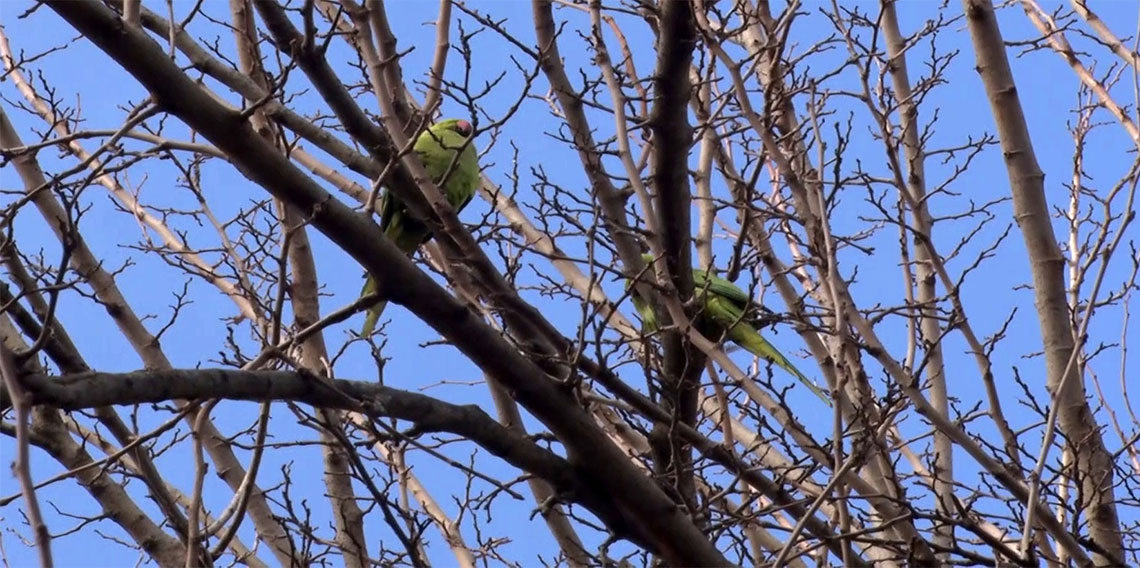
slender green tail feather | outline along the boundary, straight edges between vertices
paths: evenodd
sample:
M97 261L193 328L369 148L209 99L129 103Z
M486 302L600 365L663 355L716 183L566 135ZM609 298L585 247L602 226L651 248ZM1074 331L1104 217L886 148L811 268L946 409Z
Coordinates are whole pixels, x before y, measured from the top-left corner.
M373 305L367 310L365 320L361 330L361 335L366 336L372 333L378 321L388 302L386 300L382 300ZM369 275L366 280L361 292L362 297L376 292L376 287L374 279Z
M736 342L742 347L754 355L765 358L795 376L803 384L830 407L832 403L827 392L818 386L801 372L773 346L756 331L748 328L741 329L738 325L732 338Z
M387 301L380 301L367 311L365 321L362 327L361 333L362 337L371 334L383 311L388 303Z

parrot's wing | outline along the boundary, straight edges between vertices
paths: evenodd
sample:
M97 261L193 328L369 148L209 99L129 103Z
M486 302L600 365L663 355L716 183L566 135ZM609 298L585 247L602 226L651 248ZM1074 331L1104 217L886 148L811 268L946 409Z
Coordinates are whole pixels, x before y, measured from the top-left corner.
M709 273L708 271L694 268L693 273L695 293L699 294L702 290L706 290L711 294L724 298L743 307L751 304L751 299L746 292L728 280Z
M712 290L710 285L708 292L703 297L704 316L716 322L725 328L737 324L750 326L749 322L744 318L747 302L741 303L734 298L725 296ZM702 292L699 287L695 292L699 296Z
M740 309L745 313L744 318L757 327L762 327L774 320L774 313L765 306L753 300L745 291L728 280L699 269L694 269L694 277L695 293L700 294L705 289L709 295L715 295L738 305Z
M461 197L455 207L457 213L463 210L471 201L475 193L478 186L478 177L479 175L477 166L474 166L474 183L468 183L464 184L463 191L460 193Z
M380 226L382 230L386 232L391 224L394 216L396 215L399 204L398 199L393 196L391 191L387 188L383 188L380 200Z
M395 243L398 248L406 254L410 254L416 251L430 236L430 232L424 224L410 215L402 201L386 188L381 201L381 228L387 237Z
M460 156L459 161L451 175L445 184L444 191L449 202L455 209L458 214L469 204L474 196L479 185L479 169L476 156L472 146L468 146Z

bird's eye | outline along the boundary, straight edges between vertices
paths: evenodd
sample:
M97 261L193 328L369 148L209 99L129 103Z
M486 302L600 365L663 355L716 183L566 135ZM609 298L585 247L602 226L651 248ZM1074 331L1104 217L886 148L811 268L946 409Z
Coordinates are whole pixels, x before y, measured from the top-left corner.
M458 120L455 125L455 130L462 135L466 136L470 135L472 131L472 127L470 123L463 120Z

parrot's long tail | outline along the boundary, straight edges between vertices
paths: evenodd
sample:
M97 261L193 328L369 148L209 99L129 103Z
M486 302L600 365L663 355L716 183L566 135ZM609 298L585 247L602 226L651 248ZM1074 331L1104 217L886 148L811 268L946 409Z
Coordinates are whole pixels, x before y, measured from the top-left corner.
M377 303L367 311L365 320L361 330L361 335L366 336L372 333L381 315L388 303L389 302L385 300Z
M372 333L377 323L387 304L387 300L382 300L372 305L367 311L365 320L361 330L361 335L366 336ZM376 293L376 287L374 279L369 275L366 280L361 292L361 297Z
M832 403L827 392L802 373L785 357L757 332L753 331L749 333L739 334L743 336L735 338L738 344L752 354L763 358L777 365L793 375L803 384L830 407Z

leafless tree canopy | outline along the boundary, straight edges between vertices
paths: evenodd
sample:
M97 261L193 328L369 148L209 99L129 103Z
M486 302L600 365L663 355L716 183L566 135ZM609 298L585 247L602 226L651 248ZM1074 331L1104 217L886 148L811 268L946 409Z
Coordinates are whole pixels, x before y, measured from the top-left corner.
M337 0L26 0L2 5L0 366L3 452L14 474L0 496L0 557L15 565L139 560L161 566L642 566L1140 565L1140 421L1128 398L1138 266L1135 199L1140 167L1137 25L1120 19L1123 2L847 2L539 0L524 2ZM756 325L798 368L829 391L830 406L765 359L753 357L702 322L708 297L689 267L712 270L767 306ZM408 142L441 117L461 117L475 126L483 183L473 205L457 213L424 170ZM433 240L409 257L382 234L375 209L382 191L390 191L431 228ZM380 298L392 302L375 334L359 335L361 313ZM630 298L645 297L658 325L643 326ZM378 281L379 294L357 298L365 270Z

